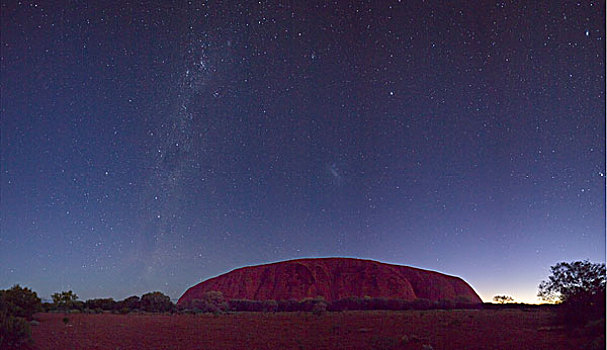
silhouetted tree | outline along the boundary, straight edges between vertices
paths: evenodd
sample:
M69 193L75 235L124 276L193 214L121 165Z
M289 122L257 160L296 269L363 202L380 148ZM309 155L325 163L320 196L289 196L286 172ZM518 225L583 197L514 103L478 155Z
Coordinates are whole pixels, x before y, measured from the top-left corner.
M68 291L63 291L60 293L55 293L51 296L53 300L54 305L56 309L66 311L70 310L74 308L80 308L84 305L79 305L82 303L78 303L78 296L70 290Z
M282 312L289 312L298 311L298 301L295 299L289 299L287 300L278 300L277 303L277 311Z
M31 332L30 323L26 320L31 320L34 313L42 310L42 306L41 301L37 294L30 289L21 287L18 284L9 289L5 290L0 290L0 349L9 349L18 348L23 344L31 341Z
M86 301L84 306L89 309L99 309L107 311L111 311L116 309L117 307L117 303L115 302L113 298L99 298L97 299L90 299Z
M514 301L514 300L511 296L503 295L497 295L493 297L493 301L500 304L510 303Z
M547 281L542 281L539 287L538 296L547 301L557 301L562 303L561 309L566 322L572 325L582 324L590 320L605 317L605 290L606 274L605 264L597 263L592 263L587 260L583 261L576 261L571 263L561 262L551 267L551 274Z
M325 299L321 296L318 296L313 298L311 297L305 298L299 301L299 309L302 311L310 312L314 309L317 304L324 304L321 306L325 311L326 309L328 304Z
M219 291L207 291L200 298L189 301L185 306L187 308L199 312L211 312L215 313L222 312L228 309L228 303L224 299L223 294ZM262 304L261 302L248 302L244 300L240 302L236 302L232 304L235 308L240 307L244 309L251 308L261 308ZM260 310L240 310L243 311L262 311Z
M172 311L174 306L169 297L158 291L154 292L148 293L142 296L140 302L140 306L144 311L153 312L165 312Z
M22 317L31 320L34 313L42 311L42 305L41 300L37 295L37 293L28 288L26 288L16 285L9 289L0 291L0 307L2 311L5 311L9 314L16 317Z
M137 296L132 296L125 299L120 302L120 306L121 308L125 308L131 311L136 310L140 308L140 298Z
M30 323L24 318L15 316L10 314L3 308L0 312L0 349L18 349L21 345L32 341L31 336L31 330Z

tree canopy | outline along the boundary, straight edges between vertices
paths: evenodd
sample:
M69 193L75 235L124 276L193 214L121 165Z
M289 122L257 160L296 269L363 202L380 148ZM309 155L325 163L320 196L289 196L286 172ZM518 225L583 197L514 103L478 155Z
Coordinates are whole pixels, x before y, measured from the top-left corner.
M1 309L17 317L23 317L27 319L32 319L33 314L41 310L42 308L41 300L37 295L37 293L26 287L21 287L20 285L16 285L9 289L0 291L0 301Z
M582 261L577 261L569 263L563 262L557 264L551 267L551 274L547 281L542 281L539 287L538 296L547 301L558 301L563 302L584 295L597 295L605 292L605 272L606 274L605 264L597 263L592 263L587 260Z
M510 303L514 302L514 300L511 296L505 295L497 295L493 297L493 301L498 303L501 304Z
M150 312L164 312L171 311L174 306L169 297L158 291L142 295L140 302L140 307L144 310Z
M544 300L561 302L560 313L563 322L572 326L579 326L587 323L591 320L605 319L605 275L606 271L604 263L592 263L586 260L585 261L565 262L558 263L550 268L552 273L546 281L540 282L538 295Z
M78 296L70 290L68 291L63 291L60 293L55 293L51 296L55 305L59 309L68 310L72 308L78 299Z

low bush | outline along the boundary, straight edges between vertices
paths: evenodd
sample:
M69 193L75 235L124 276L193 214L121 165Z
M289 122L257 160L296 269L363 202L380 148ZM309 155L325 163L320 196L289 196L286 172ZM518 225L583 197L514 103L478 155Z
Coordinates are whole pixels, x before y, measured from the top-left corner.
M224 300L222 293L218 291L208 291L203 294L201 298L197 299L194 299L180 305L180 309L183 311L192 311L198 313L200 312L205 313L209 312L212 313L221 313L231 309L230 304ZM235 307L239 301L235 300L231 307ZM244 304L237 307L244 308L251 306L249 305L244 305Z
M411 301L393 298L349 297L330 302L321 297L303 299L299 301L293 299L287 300L264 300L232 299L225 302L221 292L208 292L199 299L190 300L189 302L180 304L180 310L184 311L205 312L221 312L225 311L246 312L310 312L321 313L325 311L370 310L390 310L394 311L407 310L460 309L481 308L482 304L474 304L463 298L452 300L431 301L427 299L418 299Z
M160 292L152 292L142 295L140 302L140 306L144 311L153 312L166 312L174 310L174 305L171 301L169 297Z
M13 316L26 318L27 320L31 320L34 313L42 311L42 304L40 299L35 292L28 288L20 287L18 284L9 289L0 291L0 306L2 310Z
M327 311L327 307L328 303L323 300L319 301L317 301L313 306L311 311L312 313L313 314L319 316L323 314Z
M233 299L228 302L228 309L231 311L256 312L261 311L261 303L260 301L241 299Z
M29 288L25 288L15 285L10 289L4 290L0 290L0 349L11 348L18 348L22 345L31 342L31 328L28 320L33 320L33 314L42 310L42 304L36 293Z
M277 311L280 312L292 312L299 311L299 304L297 300L293 299L288 299L290 300L281 300L277 301Z
M322 297L317 297L315 298L308 298L302 299L299 303L299 311L311 312L316 308L320 308L318 307L324 308L325 311L326 309L328 304L326 300ZM323 304L325 306L316 306L319 304Z
M24 318L11 315L7 312L0 312L0 349L15 349L32 341L31 334L31 328L29 322Z
M277 312L278 310L278 302L274 300L266 300L262 301L262 311L265 312Z
M45 312L50 312L54 310L54 304L49 302L43 302L42 305L42 311Z
M410 303L410 308L414 310L428 310L433 308L433 305L431 301L427 299L423 298L418 298Z
M70 290L69 291L65 291L52 294L53 304L55 310L59 310L64 312L68 312L74 309L78 309L83 312L84 308L84 303L78 300L78 296Z
M129 309L131 311L135 311L139 309L140 307L140 298L137 296L132 296L127 298L117 303L120 305L118 305L120 309L125 308Z
M540 282L538 296L547 301L560 301L557 311L560 321L571 330L585 325L593 321L605 319L606 281L606 268L604 263L593 263L585 259L584 261L562 262L551 267L551 274L547 280Z
M106 311L112 311L118 309L119 303L115 302L114 299L110 298L105 298L103 299L91 299L87 300L84 304L84 307L87 308L96 310L98 309Z

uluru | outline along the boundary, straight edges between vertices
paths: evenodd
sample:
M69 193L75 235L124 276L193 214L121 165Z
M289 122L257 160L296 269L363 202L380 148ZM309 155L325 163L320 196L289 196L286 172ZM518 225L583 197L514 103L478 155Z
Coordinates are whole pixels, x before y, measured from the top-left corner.
M225 299L272 300L285 300L294 299L299 300L310 297L321 297L330 302L351 297L392 298L410 301L425 299L432 301L455 300L463 300L471 304L479 304L483 302L475 291L463 279L433 271L406 266L390 264L369 260L349 258L311 258L293 260L240 268L204 281L188 289L178 300L178 305L183 305L195 299L200 299L208 291L221 291Z

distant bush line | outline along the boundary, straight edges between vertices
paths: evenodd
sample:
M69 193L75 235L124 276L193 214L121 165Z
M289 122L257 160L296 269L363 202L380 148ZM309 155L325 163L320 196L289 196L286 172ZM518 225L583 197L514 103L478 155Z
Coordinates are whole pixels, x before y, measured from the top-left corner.
M536 304L514 303L503 303L505 304L497 303L483 303L481 308L488 310L503 310L507 309L528 310L554 310L560 306L556 304Z
M412 301L408 300L376 297L349 297L330 302L321 297L307 298L300 300L291 299L287 300L266 300L226 299L220 291L211 291L204 294L201 298L177 305L171 301L169 297L158 291L145 294L141 296L133 296L117 301L112 298L99 298L80 301L76 295L70 291L53 294L53 303L41 303L35 292L28 289L16 286L11 289L2 292L4 314L31 320L34 312L58 312L71 313L75 312L90 313L100 313L107 312L124 314L134 312L165 313L212 313L235 312L314 312L314 313L355 310L389 310L394 311L407 310L474 309L514 309L545 308L554 307L554 305L540 305L518 304L514 303L504 304L485 303L481 304L471 303L469 299L462 297L452 300L433 301L421 298Z
M147 293L141 296L132 296L116 302L113 298L101 298L91 299L84 301L77 300L77 295L66 304L63 300L65 298L54 298L54 303L43 303L42 307L45 312L72 312L95 313L110 312L114 313L147 312L157 313L172 312L176 311L176 307L169 297L160 292L155 292ZM64 295L69 293L63 292ZM59 294L57 292L54 296Z
M401 299L362 297L350 297L330 302L321 297L307 298L300 300L259 300L237 299L225 299L220 291L211 291L204 294L201 298L177 305L172 302L169 297L159 292L147 293L140 298L136 296L132 296L120 301L109 298L90 299L86 301L72 301L68 310L56 303L42 303L43 310L47 312L120 313L124 314L133 312L168 313L214 313L237 312L309 312L316 313L355 310L390 310L394 311L407 310L465 309L480 309L483 304L475 304L464 298L453 300L431 301L427 299L418 299L411 301Z
M300 300L265 300L225 299L220 291L209 291L200 298L176 306L168 296L160 292L146 293L140 297L132 296L119 301L109 298L100 298L83 301L78 300L78 296L71 291L52 294L53 303L42 303L35 292L17 285L9 289L0 291L0 348L17 348L32 342L30 322L36 312L91 313L100 313L107 312L125 314L133 312L162 313L183 313L187 314L208 313L251 312L310 312L317 315L327 312L335 312L353 310L389 310L393 311L410 310L487 309L522 309L559 308L559 305L535 305L510 303L502 304L483 303L483 304L471 303L469 299L459 298L453 300L431 301L427 299L418 299L411 301L400 299L365 297L351 297L329 302L321 297L307 298ZM66 317L63 321L67 324L70 319Z
M224 300L221 294L217 292L216 297L212 298L195 299L185 304L176 305L170 301L169 297L161 294L151 296L145 295L141 298L134 296L121 301L116 301L111 298L94 299L73 302L69 309L62 308L53 303L43 303L41 311L50 312L67 312L98 313L108 312L125 314L133 312L166 313L213 313L236 312L311 312L318 313L326 311L371 310L390 310L394 311L407 310L463 309L480 309L482 304L471 304L467 302L459 302L447 300L436 302L425 299L410 301L399 299L356 297L346 298L331 302L327 301L322 298L308 298L301 300L256 300L238 299Z
M212 291L206 293L199 299L195 299L177 306L179 311L193 313L206 312L307 312L320 313L326 311L372 310L390 310L394 311L407 310L457 309L478 309L482 305L471 303L467 298L459 298L455 300L445 300L434 302L427 299L418 299L411 301L401 299L362 297L350 297L330 302L321 297L312 298L283 300L258 300L236 299L225 300L220 292Z

